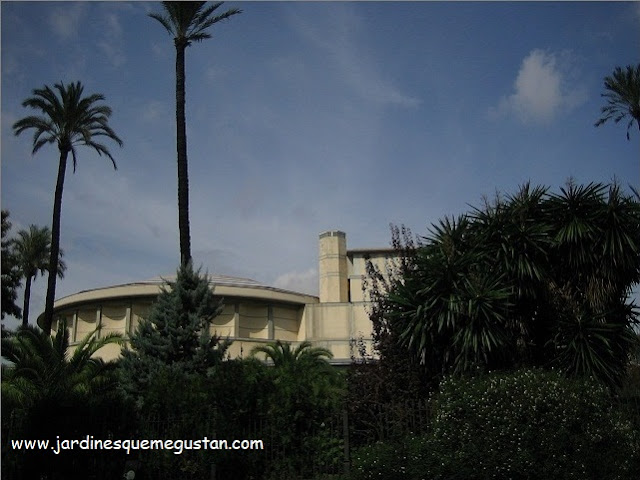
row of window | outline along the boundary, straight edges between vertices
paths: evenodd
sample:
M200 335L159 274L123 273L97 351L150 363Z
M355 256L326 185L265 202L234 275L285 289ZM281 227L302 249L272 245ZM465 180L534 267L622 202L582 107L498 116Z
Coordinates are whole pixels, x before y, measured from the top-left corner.
M297 339L302 315L302 308L292 306L245 302L226 303L223 311L213 320L212 331L223 337L273 339L277 338L284 340L292 341ZM84 306L77 309L61 312L60 316L66 319L69 331L70 341L77 342L100 327L99 336L112 332L130 335L134 333L140 321L148 316L152 303L144 301L126 304L120 303L105 304L94 306ZM57 329L55 324L52 329Z

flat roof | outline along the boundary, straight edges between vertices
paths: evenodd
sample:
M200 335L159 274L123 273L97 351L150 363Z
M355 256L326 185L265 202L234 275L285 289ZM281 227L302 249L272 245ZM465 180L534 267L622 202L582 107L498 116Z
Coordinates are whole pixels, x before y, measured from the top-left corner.
M166 275L146 280L85 290L57 299L54 304L54 311L80 306L84 304L98 304L105 301L130 300L136 298L143 298L156 297L162 292L162 287L175 280L176 275ZM319 302L319 297L312 295L283 289L262 284L251 279L221 275L208 275L212 287L216 296L223 297L236 297L297 305L315 304ZM38 324L44 313L38 316Z

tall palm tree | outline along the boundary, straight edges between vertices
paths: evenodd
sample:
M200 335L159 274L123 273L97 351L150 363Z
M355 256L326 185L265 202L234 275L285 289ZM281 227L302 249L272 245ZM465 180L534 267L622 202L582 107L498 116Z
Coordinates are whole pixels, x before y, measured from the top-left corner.
M112 112L109 106L98 103L104 100L102 93L83 96L83 85L79 82L66 84L60 83L53 85L57 93L48 86L32 91L33 96L23 101L22 105L42 112L42 116L28 116L18 121L13 125L14 133L18 135L27 130L35 130L33 141L33 155L45 144L56 144L59 152L59 164L54 199L52 222L52 236L49 263L49 270L43 328L46 334L50 334L53 317L53 306L55 297L56 281L59 269L58 264L60 248L60 225L63 189L68 156L71 152L74 174L77 166L77 157L76 146L83 145L92 148L100 155L104 154L110 159L115 170L117 166L108 148L104 144L96 142L95 137L103 136L115 141L118 145L122 146L122 141L108 125L108 120Z
M22 276L25 280L24 301L23 305L22 326L28 325L29 309L31 290L31 284L38 274L44 275L48 271L51 246L51 235L49 227L39 227L35 225L31 225L28 230L20 230L14 244L14 250ZM60 249L58 263L58 277L63 278L66 266L62 260L63 253Z
M187 149L185 107L185 49L194 42L199 42L212 36L206 31L210 26L241 12L238 8L230 9L219 15L214 15L215 11L221 6L223 2L218 2L208 6L206 2L163 2L164 14L151 13L150 17L156 20L173 36L176 50L176 125L178 181L178 208L181 264L186 265L191 259L189 212L189 195Z
M640 63L636 66L628 65L624 71L621 67L616 67L612 76L605 77L604 84L607 93L603 93L601 96L607 99L607 105L601 108L602 117L594 125L599 126L611 119L616 123L624 119L628 119L627 130L627 139L630 139L629 131L635 121L640 130Z

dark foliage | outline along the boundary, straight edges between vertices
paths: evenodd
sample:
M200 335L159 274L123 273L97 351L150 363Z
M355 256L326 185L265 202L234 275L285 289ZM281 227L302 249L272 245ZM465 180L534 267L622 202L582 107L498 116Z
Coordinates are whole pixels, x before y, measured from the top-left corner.
M624 70L620 67L616 67L612 75L605 77L604 82L605 92L601 96L607 100L607 105L601 108L602 117L594 125L599 126L610 120L617 124L622 120L628 121L626 135L628 140L631 138L629 132L635 121L637 127L640 129L640 64L634 66L629 64Z
M116 386L115 362L106 362L92 356L104 346L121 340L114 334L97 338L97 332L90 334L71 351L67 326L61 321L54 338L33 326L22 327L2 341L2 354L7 363L3 364L2 387L2 461L3 477L31 479L36 478L60 479L73 478L79 472L101 471L104 475L120 476L125 456L122 452L73 451L61 450L58 456L50 450L11 450L11 440L49 440L52 447L56 445L57 438L80 440L92 435L98 439L128 437L132 411L118 394Z
M121 367L123 388L127 394L134 399L140 408L151 408L164 403L161 398L152 399L150 396L156 375L176 382L178 378L186 378L191 375L202 376L211 375L224 358L230 343L211 333L210 329L213 319L222 311L222 302L214 297L207 275L202 275L189 264L180 266L175 282L168 282L154 304L147 319L142 320L130 340L130 344L122 353Z
M630 289L640 281L640 206L636 196L624 193L618 185L589 184L583 187L570 182L557 194L549 193L546 188L524 185L514 196L500 197L456 219L447 218L436 224L420 246L405 242L410 253L380 288L376 286L372 318L382 361L398 346L408 351L422 365L427 379L436 379L444 373L473 371L479 367L489 370L506 369L525 365L557 368L571 376L592 376L609 385L619 385L637 338L632 329L638 322L637 308L629 299ZM382 279L381 272L372 271L370 277Z
M1 284L2 291L1 304L1 316L3 320L6 315L11 315L17 318L21 318L21 311L16 303L17 297L17 290L20 286L21 282L21 277L17 259L13 249L13 240L8 238L9 231L12 226L8 219L10 213L6 210L2 210L2 227L1 234L2 238L1 267L1 273L2 277Z

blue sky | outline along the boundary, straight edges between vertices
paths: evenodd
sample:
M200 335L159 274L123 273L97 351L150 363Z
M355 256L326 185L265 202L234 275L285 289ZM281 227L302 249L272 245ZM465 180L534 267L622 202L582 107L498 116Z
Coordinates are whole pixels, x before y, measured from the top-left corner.
M389 223L405 224L420 235L442 216L461 213L496 191L511 192L526 180L558 189L570 176L579 182L619 180L637 186L640 180L640 134L634 129L628 142L624 125L592 126L599 117L603 78L615 68L640 62L640 2L498 3L376 2L371 3L227 2L222 8L240 7L243 13L213 27L213 38L187 48L187 112L193 257L208 272L241 276L289 289L317 293L317 237L328 228L346 231L349 248L389 246ZM58 155L54 146L31 155L31 134L14 137L11 124L29 113L20 102L42 85L81 80L87 93L101 92L113 110L111 125L125 143L123 148L110 144L119 169L115 172L107 159L81 148L77 173L67 172L63 202L61 243L69 270L57 288L57 298L82 290L174 273L179 261L175 152L174 77L175 48L167 32L146 14L161 11L159 2L1 2L2 209L9 209L14 232L31 224L50 225ZM31 309L35 316L44 309L45 278L35 280Z

